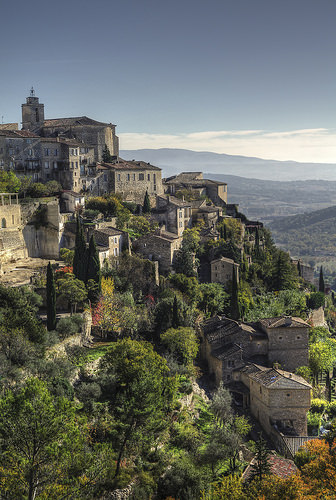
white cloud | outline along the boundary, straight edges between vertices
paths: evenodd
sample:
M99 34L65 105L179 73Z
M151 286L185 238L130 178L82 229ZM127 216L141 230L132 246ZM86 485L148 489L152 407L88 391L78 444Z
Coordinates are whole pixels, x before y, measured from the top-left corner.
M292 160L302 162L336 163L336 130L322 128L286 131L270 132L259 130L221 131L208 131L192 133L176 134L120 133L120 139L121 149L172 148L190 149L196 151L207 151L237 155L258 157L267 159L284 160Z

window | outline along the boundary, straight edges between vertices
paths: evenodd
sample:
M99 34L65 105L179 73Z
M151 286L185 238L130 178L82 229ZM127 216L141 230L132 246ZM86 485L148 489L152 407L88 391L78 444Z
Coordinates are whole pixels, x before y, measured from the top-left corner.
M147 179L148 177L148 181L150 181L150 175L149 173Z
M153 181L155 185L156 182L156 174L153 174Z
M139 181L143 181L144 179L144 174L143 173L139 173Z
M107 174L104 174L104 180L105 182L109 179L108 178Z
M117 177L118 181L122 180L121 179L121 174L118 174Z
M57 162L55 161L54 160L53 165L54 170L57 170L58 168Z
M118 249L116 248L114 248L114 256L117 256L118 254Z
M29 149L28 151L28 155L31 156L32 156L33 152L32 153L32 149Z
M298 340L302 338L299 336L296 337L297 341Z
M49 162L50 161L45 161L44 163L44 167L45 169L49 169L49 165L50 167Z
M183 215L181 210L179 213L179 218L182 218L182 214Z
M262 388L260 386L260 394L262 394Z
M4 218L2 218L1 228L2 226L2 228L6 228L6 219Z
M16 216L12 215L12 224L15 224L15 217Z
M74 166L74 162L71 162L71 167L73 170Z
M55 149L54 154L54 156L58 156L58 149Z
M50 149L49 148L45 148L44 152L45 154L45 156L49 156L50 154Z
M281 336L279 336L278 339L281 340L284 338Z
M118 243L118 238L116 237L114 237L114 243Z
M137 180L136 179L136 174L133 174L133 181Z
M130 174L127 174L127 181L130 181Z
M75 164L75 168L78 169L78 161L76 161Z

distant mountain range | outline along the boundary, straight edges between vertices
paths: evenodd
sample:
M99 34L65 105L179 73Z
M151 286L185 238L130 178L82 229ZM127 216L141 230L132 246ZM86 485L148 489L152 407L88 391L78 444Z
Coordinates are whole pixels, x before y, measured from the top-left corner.
M163 175L166 177L182 171L203 171L204 173L211 172L212 174L233 175L257 179L280 181L302 180L313 179L336 180L336 164L302 163L291 161L284 161L268 160L252 157L238 156L208 152L197 152L189 150L164 148L162 149L152 149L124 150L120 151L120 156L126 159L131 159L147 161L163 169Z

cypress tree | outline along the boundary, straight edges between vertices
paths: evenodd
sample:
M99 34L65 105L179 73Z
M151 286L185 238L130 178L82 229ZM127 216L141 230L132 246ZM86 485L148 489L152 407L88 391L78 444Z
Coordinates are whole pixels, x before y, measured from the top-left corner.
M76 277L82 281L86 281L87 263L87 251L86 244L84 236L83 229L78 217L77 216L76 225L76 230L75 247L73 263L73 272Z
M319 291L324 293L325 291L325 285L324 281L323 270L322 266L320 267L319 284Z
M89 280L93 280L97 283L99 294L101 291L101 273L99 257L94 236L92 235L90 239L89 246L87 253L87 271L85 279L86 284Z
M231 302L230 308L231 312L231 318L235 320L238 320L240 316L239 300L238 295L238 287L237 276L235 268L235 266L233 266L232 275L232 281Z
M267 445L260 432L259 439L255 444L256 450L255 463L252 467L252 478L256 478L259 481L261 481L265 475L269 475L271 473L271 469L270 465L269 458L270 453L267 447Z
M54 330L56 327L56 292L54 275L50 261L47 267L47 285L46 289L47 295L47 327L48 331Z
M144 197L143 212L144 213L146 214L151 212L151 208L150 199L148 193L147 189Z
M113 161L113 157L111 156L110 151L106 144L105 144L102 155L102 161L105 163L109 163Z
M179 327L178 309L178 307L177 298L175 294L173 305L173 309L172 324L172 328L176 328L175 329Z
M301 268L300 260L298 260L297 267L299 277L302 277L302 273Z
M225 223L223 226L223 238L226 242L227 238L227 229Z

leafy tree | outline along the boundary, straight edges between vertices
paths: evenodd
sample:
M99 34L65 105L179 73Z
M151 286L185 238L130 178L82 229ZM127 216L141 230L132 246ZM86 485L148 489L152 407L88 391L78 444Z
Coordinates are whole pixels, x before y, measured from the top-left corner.
M146 342L139 342L127 339L112 344L108 352L101 361L101 374L109 375L109 385L103 389L103 395L111 402L110 410L115 420L115 431L114 448L118 453L116 466L115 477L119 474L121 461L127 451L151 447L157 442L161 432L167 424L166 419L174 394L175 388L174 381L169 378L166 362L154 351L152 345Z
M54 274L50 262L48 263L47 270L47 286L46 290L47 300L47 328L49 331L55 329L56 325L56 292Z
M307 303L309 308L313 309L317 309L325 305L325 296L324 292L318 291L320 292L312 292L307 299Z
M102 154L102 161L105 163L111 163L113 160L113 158L111 154L110 155L110 151L106 144L105 145Z
M323 271L322 265L320 268L319 281L319 292L325 293L325 287Z
M149 214L151 211L151 207L150 200L147 189L145 195L144 199L143 208L143 213L145 214Z
M80 222L79 217L77 217L76 222L76 229L75 246L73 262L73 272L76 278L84 282L86 281L87 273L87 249L85 240L82 226Z
M173 355L177 362L183 364L188 367L191 367L197 355L199 343L194 329L183 327L175 328L168 329L165 333L161 334L160 339L162 343L168 350L171 355Z
M8 492L7 498L25 498L32 500L47 490L47 488L56 483L63 477L70 464L67 462L81 443L81 433L76 425L74 410L70 403L63 399L54 402L45 384L37 379L29 379L22 389L15 393L10 391L0 401L0 435L1 439L0 470L0 482L2 493Z
M212 485L210 492L206 493L205 491L201 492L201 500L222 500L226 499L235 500L247 500L247 496L245 492L244 492L242 480L238 477L234 475L230 475L223 478L220 483L216 483Z
M21 183L17 176L13 173L15 172L2 170L0 172L0 192L5 193L5 192L10 193L16 193L19 191Z
M58 282L58 286L59 292L69 303L71 307L71 315L75 312L77 308L77 304L83 302L87 299L87 291L84 282L78 279L72 274L68 273L65 278L60 279Z
M101 296L99 301L92 312L93 325L99 328L102 336L106 336L110 333L114 332L119 334L120 330L120 315L117 307L117 303L114 291L114 282L112 277L107 278L103 277L101 284Z
M60 258L69 266L73 266L74 254L74 250L70 250L66 248L61 248L60 251Z
M210 317L216 314L223 314L229 312L229 303L230 299L229 296L222 284L216 283L204 283L199 285L200 295L197 305L206 315L206 316Z
M292 289L297 286L297 271L296 267L292 265L289 255L285 252L279 249L276 255L275 254L273 273L273 289L279 291L279 290Z
M132 238L138 238L145 235L152 233L156 230L158 226L157 222L152 221L148 216L139 216L141 215L136 216L132 215L129 220L128 225L127 231Z

